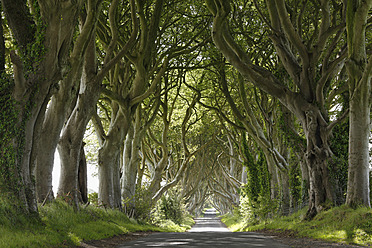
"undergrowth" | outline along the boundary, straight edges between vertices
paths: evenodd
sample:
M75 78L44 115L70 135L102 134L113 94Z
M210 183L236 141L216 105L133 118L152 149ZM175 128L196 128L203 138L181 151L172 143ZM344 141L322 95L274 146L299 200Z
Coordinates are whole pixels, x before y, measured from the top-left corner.
M10 205L0 201L0 247L68 247L77 245L84 240L97 240L131 232L150 231L157 231L162 232L173 231L183 231L187 228L175 224L169 225L156 226L130 219L123 213L117 210L98 208L94 206L81 207L80 211L76 212L73 208L63 201L56 200L52 203L39 208L40 216L31 217L24 214L19 210Z
M312 221L304 221L303 219L307 209L303 209L289 216L271 219L267 219L257 224L251 224L246 222L237 214L228 214L223 216L222 221L233 231L257 231L265 229L275 230L279 232L288 230L293 232L298 237L306 237L334 242L363 245L368 246L372 245L372 210L368 208L363 208L353 209L346 206L341 206L319 213Z

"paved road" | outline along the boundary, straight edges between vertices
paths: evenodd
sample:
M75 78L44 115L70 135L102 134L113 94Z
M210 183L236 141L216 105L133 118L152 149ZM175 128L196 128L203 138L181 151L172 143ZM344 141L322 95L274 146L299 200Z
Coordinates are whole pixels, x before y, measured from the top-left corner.
M127 242L122 245L117 246L118 248L137 247L226 247L224 248L233 247L255 247L288 248L289 246L282 244L268 237L256 233L242 232L230 232L221 222L216 216L216 213L210 211L205 213L204 218L197 218L194 227L187 232L183 233L155 233L143 238L131 242Z

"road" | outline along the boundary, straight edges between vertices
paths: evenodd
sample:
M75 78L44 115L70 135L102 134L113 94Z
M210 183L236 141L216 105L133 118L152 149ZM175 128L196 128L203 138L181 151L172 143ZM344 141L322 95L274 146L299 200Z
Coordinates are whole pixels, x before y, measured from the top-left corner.
M286 248L290 247L272 239L270 237L261 235L256 233L244 232L230 232L224 225L216 215L216 212L212 211L206 211L203 218L196 218L196 224L188 232L180 233L155 233L145 237L119 245L118 248L139 247L216 247L256 247Z

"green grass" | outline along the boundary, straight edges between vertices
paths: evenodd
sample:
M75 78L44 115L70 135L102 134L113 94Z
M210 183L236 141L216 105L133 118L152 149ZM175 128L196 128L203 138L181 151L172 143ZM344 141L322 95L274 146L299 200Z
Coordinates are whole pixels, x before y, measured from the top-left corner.
M119 211L103 209L92 206L82 207L79 212L75 212L71 206L61 201L56 201L48 205L40 208L40 218L26 216L12 207L0 202L0 247L69 247L75 245L84 240L95 240L102 239L125 233L143 231L183 231L188 227L182 227L175 225L170 226L164 225L160 227L138 222L136 220L130 219L123 213Z
M255 225L249 225L237 217L232 215L225 215L222 220L232 231L258 231L264 229L268 229L280 231L289 230L299 237L306 237L334 242L364 245L372 245L372 210L367 208L352 209L345 206L333 208L327 211L322 212L315 217L312 221L304 221L303 218L306 212L306 208L288 217L283 217L267 220L262 223Z

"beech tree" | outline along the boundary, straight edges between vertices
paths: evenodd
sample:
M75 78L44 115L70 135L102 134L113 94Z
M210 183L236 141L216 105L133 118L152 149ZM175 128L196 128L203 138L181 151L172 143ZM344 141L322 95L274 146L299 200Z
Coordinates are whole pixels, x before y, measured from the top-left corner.
M105 54L102 65L98 68L97 64L95 36L92 36L89 42L88 50L84 59L84 69L81 80L78 98L74 107L70 115L63 128L58 147L61 159L61 171L60 182L58 190L58 195L63 196L70 195L78 208L78 170L81 148L86 127L94 112L96 104L102 92L103 88L102 82L108 74L123 57L135 43L138 33L138 26L135 9L135 2L133 0L129 2L130 15L125 17L128 19L128 36L124 40L122 45L118 47L118 42L115 29L116 19L111 15L109 19L112 33L109 33L109 44L105 49ZM112 10L116 10L114 4ZM111 193L109 196L113 196Z
M346 56L346 49L340 45L341 38L345 28L344 14L341 3L329 1L320 1L318 5L312 6L315 2L303 2L298 5L291 5L282 0L277 1L268 0L263 3L254 1L255 5L252 10L261 15L269 33L278 56L286 71L290 75L293 85L287 85L278 78L273 72L254 63L234 37L229 28L229 21L232 11L231 5L233 1L220 1L206 0L207 6L214 17L212 29L213 40L217 47L232 65L240 72L243 77L277 99L292 112L301 123L306 137L307 143L306 151L304 155L310 173L310 202L306 218L310 219L327 206L328 202L333 202L327 169L327 162L332 156L332 152L329 147L329 139L332 129L341 120L329 121L327 103L333 99L328 99L329 91L337 87L336 76L344 64ZM309 18L306 13L310 14L310 7L316 8L320 10L313 19ZM244 2L236 1L234 10L238 10L240 6L245 7ZM266 14L260 4L266 4L268 13ZM247 19L247 24L251 21Z
M95 25L99 15L99 2L93 1L86 4L86 13L80 15L80 26L79 34L74 44L73 49L68 58L71 69L59 84L58 88L52 97L47 109L44 120L42 122L41 132L39 138L34 145L40 148L43 147L43 152L36 153L35 169L36 191L38 202L44 202L44 200L52 200L54 197L54 192L52 188L52 173L54 166L54 156L62 128L76 100L79 88L79 84L82 73L84 57L89 43L93 36Z
M37 212L37 205L34 181L33 183L35 160L39 148L36 144L40 136L46 108L51 96L58 88L58 83L69 71L69 54L79 14L84 2L80 0L76 1L50 1L46 0L30 1L28 5L24 0L1 0L3 11L17 46L10 54L1 54L2 59L9 56L12 62L12 75L2 75L1 94L2 111L0 143L1 149L1 183L2 187L1 194L6 198L10 198L26 212Z
M369 183L369 140L371 129L370 111L371 107L371 83L372 55L367 61L366 48L366 31L367 21L372 4L372 1L347 1L346 23L347 35L348 57L346 65L349 77L348 80L350 96L350 114L349 149L349 159L348 180L346 204L353 206L364 205L370 208Z

